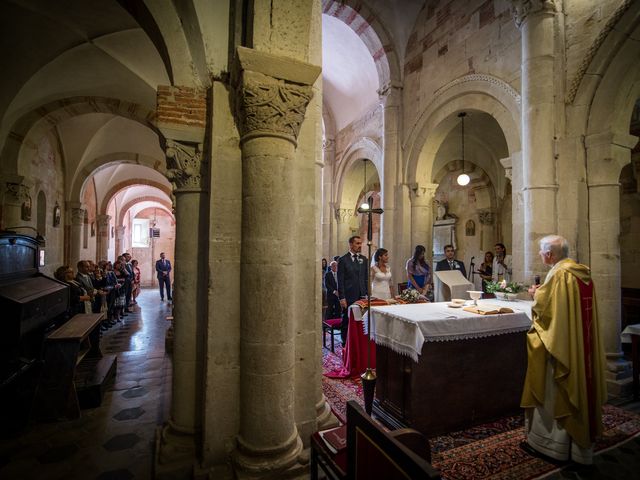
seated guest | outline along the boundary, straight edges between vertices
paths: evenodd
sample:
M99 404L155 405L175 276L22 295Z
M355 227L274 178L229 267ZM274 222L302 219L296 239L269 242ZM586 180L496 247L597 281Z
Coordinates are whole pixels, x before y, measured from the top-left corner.
M438 262L435 269L437 271L456 270L460 271L465 278L467 278L466 270L463 262L461 262L455 259L455 250L453 245L445 245L444 249L444 253L446 258Z
M491 251L487 251L485 254L484 260L479 267L478 271L482 280L482 290L486 293L487 283L492 280L492 267L494 256Z
M508 283L511 279L512 269L512 256L506 254L506 247L501 243L496 243L494 247L495 255L492 266L492 281L499 281L506 280Z
M70 289L70 302L69 317L79 313L92 313L91 301L91 297L81 285L76 281L74 272L72 268L68 266L60 266L54 273L55 278L69 285Z
M380 299L389 299L393 298L393 288L391 283L392 277L389 265L388 264L389 258L388 251L383 248L378 248L374 254L370 277L372 281L371 292L371 296Z
M408 278L408 287L417 290L422 295L427 295L431 281L431 275L430 268L425 259L426 248L421 245L416 245L413 256L406 262L406 270Z
M337 278L337 272L338 262L332 261L329 266L329 270L325 273L324 282L327 292L327 308L325 312L325 319L339 318L341 315L341 309L338 295Z

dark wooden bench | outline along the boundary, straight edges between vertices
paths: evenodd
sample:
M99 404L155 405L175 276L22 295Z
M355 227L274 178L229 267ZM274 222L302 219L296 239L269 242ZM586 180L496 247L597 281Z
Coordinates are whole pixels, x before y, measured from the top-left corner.
M36 417L41 420L74 419L80 417L80 407L95 407L100 405L105 385L116 376L116 355L103 355L100 349L100 325L104 318L104 313L96 314L77 314L45 338L43 356L43 369L36 396Z
M317 432L311 436L311 480L318 480L318 468L321 468L328 478L341 480L345 479L354 480L381 478L388 480L404 479L441 479L439 472L429 464L431 458L428 440L420 433L411 429L404 429L388 432L368 416L355 400L347 403L347 448L333 455Z

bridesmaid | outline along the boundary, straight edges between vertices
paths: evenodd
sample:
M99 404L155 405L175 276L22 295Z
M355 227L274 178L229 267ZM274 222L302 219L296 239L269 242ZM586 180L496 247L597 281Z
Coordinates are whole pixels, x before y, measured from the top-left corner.
M406 262L406 268L408 279L408 288L416 289L420 294L426 296L431 282L431 273L430 268L425 259L425 247L421 245L416 245L413 256Z

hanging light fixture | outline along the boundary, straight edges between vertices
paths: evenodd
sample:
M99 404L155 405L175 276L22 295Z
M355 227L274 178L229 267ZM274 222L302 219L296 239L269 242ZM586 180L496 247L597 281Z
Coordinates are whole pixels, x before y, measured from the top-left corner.
M363 159L364 165L364 178L363 187L364 197L363 202L360 206L359 210L366 211L370 210L370 206L366 198L366 191L367 180L366 171L367 159Z
M461 142L462 164L462 172L457 178L457 182L460 186L464 186L468 185L470 181L470 177L465 173L464 162L465 158L464 149L464 119L466 116L466 112L460 112L458 115L459 118L461 118L461 128L462 138Z

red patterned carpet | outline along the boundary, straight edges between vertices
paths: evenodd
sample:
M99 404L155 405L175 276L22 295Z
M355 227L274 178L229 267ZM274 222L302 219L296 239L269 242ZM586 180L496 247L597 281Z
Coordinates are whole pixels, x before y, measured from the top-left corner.
M452 480L492 479L501 480L511 479L518 480L539 478L561 469L558 465L546 462L523 451L518 445L524 440L523 415L507 417L462 431L454 432L430 439L433 455L432 464L441 471L443 479ZM604 434L596 446L596 452L603 452L619 445L640 434L640 415L610 405L606 405L603 412ZM360 379L332 379L323 377L323 390L336 416L344 423L346 412L346 401L355 400L362 404L362 389ZM341 367L341 347L336 345L336 355L325 349L323 357L324 372Z

